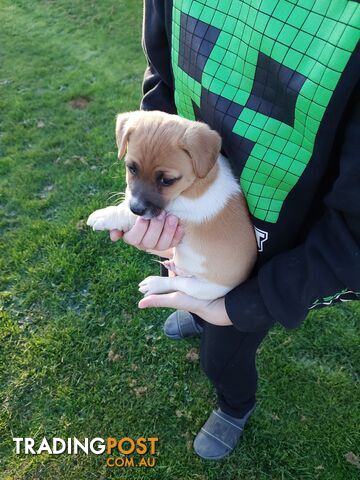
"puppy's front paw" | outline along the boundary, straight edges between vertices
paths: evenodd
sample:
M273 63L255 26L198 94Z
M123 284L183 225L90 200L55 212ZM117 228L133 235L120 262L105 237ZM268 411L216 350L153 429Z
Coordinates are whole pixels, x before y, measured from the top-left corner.
M91 227L95 231L108 230L117 228L117 222L116 207L112 206L106 208L97 210L92 213L89 217L87 221L87 225Z
M168 286L168 278L166 277L153 276L149 276L142 281L139 285L139 291L145 295L158 294L165 293L169 291Z

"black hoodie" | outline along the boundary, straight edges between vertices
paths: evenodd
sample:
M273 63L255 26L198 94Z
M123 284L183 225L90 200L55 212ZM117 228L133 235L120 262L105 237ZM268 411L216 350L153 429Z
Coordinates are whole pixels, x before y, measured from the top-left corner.
M360 8L358 2L345 0L308 2L305 7L288 0L253 2L249 0L145 0L143 45L149 64L144 76L142 108L146 110L159 110L206 122L221 134L223 141L223 153L229 160L246 197L257 238L259 252L257 264L250 279L227 294L225 300L227 312L235 327L243 331L254 331L267 328L277 321L287 328L293 328L301 323L310 309L335 302L360 298L360 130L359 80L360 64L359 40Z

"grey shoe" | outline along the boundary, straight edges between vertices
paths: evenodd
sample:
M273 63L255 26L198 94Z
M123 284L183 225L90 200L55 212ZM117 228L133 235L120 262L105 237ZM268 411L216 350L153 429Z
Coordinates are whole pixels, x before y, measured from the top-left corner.
M186 337L196 336L200 336L203 330L201 326L197 324L193 317L189 312L178 310L170 315L165 322L163 328L165 335L170 338L175 340L179 340Z
M218 460L223 458L230 454L237 444L242 434L245 424L255 408L255 405L251 410L240 419L231 416L223 412L220 408L217 410L212 412L210 416L195 438L193 446L196 453L201 457L207 460Z

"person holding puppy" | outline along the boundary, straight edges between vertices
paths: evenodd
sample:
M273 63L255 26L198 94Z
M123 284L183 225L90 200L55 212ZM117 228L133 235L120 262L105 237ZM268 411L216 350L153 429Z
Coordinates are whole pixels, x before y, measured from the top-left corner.
M166 307L178 309L165 321L164 332L172 340L201 334L201 366L217 391L219 408L213 412L194 440L194 450L204 459L220 459L232 452L255 405L257 378L255 359L257 349L271 327L277 322L289 329L299 327L310 309L360 297L360 164L358 160L360 115L358 78L360 69L359 37L360 7L356 1L314 1L305 6L284 0L251 2L239 0L145 0L143 43L148 62L143 87L142 109L163 111L206 123L222 136L222 154L228 159L245 195L258 243L258 259L250 278L221 298L210 302L196 299L181 292L147 296L141 302L141 308ZM183 231L176 217L163 214L149 221L139 217L134 227L124 235L115 229L109 233L113 241L123 238L128 244L164 255L181 241Z

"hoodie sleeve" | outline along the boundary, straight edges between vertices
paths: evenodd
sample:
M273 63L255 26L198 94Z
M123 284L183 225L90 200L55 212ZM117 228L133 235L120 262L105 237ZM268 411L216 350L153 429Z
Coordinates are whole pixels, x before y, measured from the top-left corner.
M300 325L311 308L328 304L340 299L360 299L360 163L359 159L360 143L359 139L360 115L360 104L357 99L347 124L339 159L339 174L331 190L324 199L325 213L310 231L304 243L293 249L275 256L258 271L257 275L231 291L225 297L226 310L235 327L243 331L254 331L267 328L277 322L288 328L294 328Z
M143 84L143 97L141 103L141 109L146 110L160 110L168 113L175 114L176 110L174 99L174 91L173 78L171 68L171 56L167 30L172 23L166 20L169 14L167 4L164 0L145 0L144 5L143 38L142 40L143 48L148 64L144 77Z

